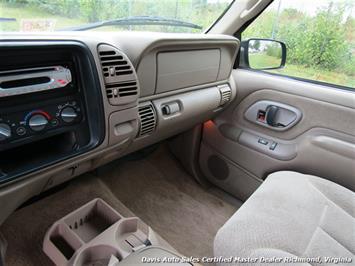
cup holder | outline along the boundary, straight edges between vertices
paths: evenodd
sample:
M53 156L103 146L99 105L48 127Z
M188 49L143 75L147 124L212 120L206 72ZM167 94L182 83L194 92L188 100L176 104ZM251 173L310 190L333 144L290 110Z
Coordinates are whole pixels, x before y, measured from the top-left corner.
M115 256L119 261L123 260L119 253L114 247L107 245L97 245L95 246L91 246L85 249L79 254L77 258L74 262L74 265L91 266L107 266L109 263L110 259L112 255Z
M67 218L66 217L65 222L73 232L74 232L86 243L88 242L100 234L112 225L122 218L108 205L103 201L99 199L88 204L75 212Z
M47 232L43 244L43 250L56 265L98 266L103 265L107 266L109 262L117 264L136 250L146 245L148 238L149 228L144 226L137 217L124 218L111 207L101 199L95 199L57 221ZM116 257L115 262L111 261L112 256Z
M139 219L135 217L130 217L132 218L126 218L126 219L121 221L121 222L118 226L116 233L116 237L119 238L121 238L129 234L136 232L138 229L138 225Z

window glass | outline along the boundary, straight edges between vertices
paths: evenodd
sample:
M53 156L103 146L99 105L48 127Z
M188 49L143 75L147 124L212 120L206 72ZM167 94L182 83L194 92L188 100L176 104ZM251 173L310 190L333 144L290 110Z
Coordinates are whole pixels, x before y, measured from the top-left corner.
M268 72L325 82L355 88L355 2L352 0L338 1L334 0L330 1L324 0L275 0L242 34L242 39L257 38L269 38L282 41L287 45L287 58L285 68L274 70L264 70ZM267 60L265 57L259 60Z
M78 30L78 26L105 21L114 20L120 20L115 23L110 23L105 26L84 28L86 30L115 31L119 30L140 31L177 32L185 32L200 33L207 29L213 22L217 20L230 5L233 0L0 0L0 31L33 31Z

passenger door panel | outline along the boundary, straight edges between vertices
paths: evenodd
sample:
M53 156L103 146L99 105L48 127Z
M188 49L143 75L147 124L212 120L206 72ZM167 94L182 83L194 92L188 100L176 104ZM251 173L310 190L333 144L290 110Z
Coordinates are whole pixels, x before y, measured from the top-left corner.
M233 79L237 86L238 91L237 98L228 109L212 121L205 123L200 155L200 166L205 176L212 182L242 199L246 199L270 173L281 170L291 170L323 177L355 190L355 96L353 92L300 81L280 76L266 74L261 72L238 69L233 71ZM291 126L279 130L251 120L250 109L257 104L265 101L295 110L298 116ZM255 119L258 119L256 110ZM219 171L225 175L220 176Z

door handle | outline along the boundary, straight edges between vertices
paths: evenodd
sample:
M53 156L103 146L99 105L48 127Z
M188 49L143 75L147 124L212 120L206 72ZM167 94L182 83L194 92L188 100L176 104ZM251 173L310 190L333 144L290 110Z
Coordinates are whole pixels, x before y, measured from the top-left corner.
M279 109L280 108L274 105L272 105L268 107L266 111L266 120L267 124L274 127L277 126L276 121L275 123L277 112L278 114Z
M278 127L280 128L285 127L287 126L281 123L276 121L276 119L277 115L281 108L275 105L272 105L268 107L266 111L266 120L267 124L273 127Z
M244 115L246 119L252 122L271 129L279 131L283 131L290 128L300 121L302 114L300 110L292 106L278 102L267 100L261 100L251 105L247 110Z

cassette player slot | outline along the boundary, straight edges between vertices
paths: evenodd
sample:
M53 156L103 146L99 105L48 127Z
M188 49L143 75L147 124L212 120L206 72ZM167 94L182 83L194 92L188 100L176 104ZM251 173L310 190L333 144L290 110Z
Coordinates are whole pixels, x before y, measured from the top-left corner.
M70 69L66 67L58 65L59 66L48 67L44 68L42 67L22 69L11 70L5 71L0 71L0 97L4 97L18 95L50 90L65 87L72 82L72 75Z
M0 87L4 89L10 89L18 87L22 87L26 86L44 84L48 83L52 80L48 77L35 77L33 78L21 79L5 81L0 84Z

